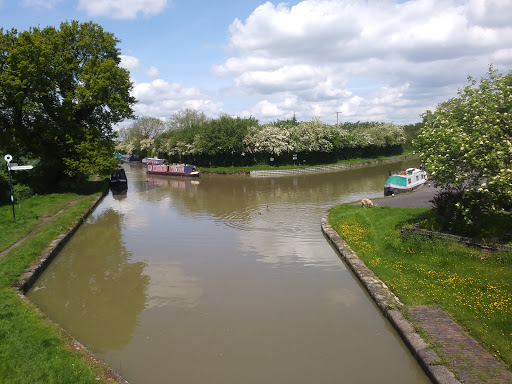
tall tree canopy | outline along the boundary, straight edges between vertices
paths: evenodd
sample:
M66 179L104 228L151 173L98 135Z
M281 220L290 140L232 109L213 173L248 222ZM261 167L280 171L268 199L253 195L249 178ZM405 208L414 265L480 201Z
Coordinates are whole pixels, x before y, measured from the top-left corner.
M512 208L512 72L504 76L491 67L486 78L482 79L479 84L469 77L470 84L459 91L459 96L441 104L434 112L428 111L423 115L426 124L415 142L427 167L437 184L445 188L454 188L462 192L462 198L457 204L457 209L469 224L483 215L495 213Z
M126 153L137 153L143 157L151 155L150 151L154 146L154 138L164 132L166 128L166 123L157 118L144 116L146 117L138 117L129 127L121 128L118 132L118 137L120 140L116 146L116 150Z
M114 166L113 153L114 124L133 116L132 106L136 101L130 94L132 87L127 70L120 67L120 51L117 47L119 40L96 24L73 21L61 24L59 29L53 27L35 28L19 33L14 29L8 31L0 30L0 151L10 153L16 158L21 155L39 159L41 165L58 177L64 175L74 176L80 173L107 172Z

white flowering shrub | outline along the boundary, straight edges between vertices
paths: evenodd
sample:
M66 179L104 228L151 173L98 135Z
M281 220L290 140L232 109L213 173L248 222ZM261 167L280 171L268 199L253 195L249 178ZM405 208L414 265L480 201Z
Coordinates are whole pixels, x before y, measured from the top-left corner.
M140 140L140 150L146 153L151 153L152 150L154 146L154 139L152 138L145 138Z
M332 151L333 147L331 140L333 133L332 128L318 119L313 119L313 120L301 122L297 125L289 128L290 134L290 142L291 150L295 152L328 152Z
M135 146L130 140L125 140L127 141L118 142L115 144L115 148L116 152L123 153L133 153Z
M285 127L282 127L268 124L259 127L257 126L250 127L243 141L246 147L246 151L250 153L266 153L273 154L277 156L281 155L281 154L292 150L291 139L291 131Z
M440 105L434 112L428 111L423 115L425 126L414 143L428 171L437 185L446 188L452 187L464 192L461 201L456 204L457 212L465 219L467 224L473 224L483 215L509 210L512 206L512 72L504 76L490 66L487 78L482 79L479 84L469 77L470 84L458 92L458 96Z

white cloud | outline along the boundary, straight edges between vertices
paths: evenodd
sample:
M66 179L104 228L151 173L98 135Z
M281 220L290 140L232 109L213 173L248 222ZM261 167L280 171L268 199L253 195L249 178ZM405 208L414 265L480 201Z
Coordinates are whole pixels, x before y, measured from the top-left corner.
M119 19L135 19L140 12L145 16L155 15L163 11L168 6L168 0L79 0L79 9L84 9L90 16L104 16Z
M151 67L147 69L146 73L149 77L154 78L158 78L160 76L160 72L157 67L152 66Z
M170 83L160 78L149 83L140 83L134 85L133 95L138 101L134 108L136 114L140 116L150 116L160 118L168 118L175 112L181 109L188 108L199 110L210 116L215 116L222 113L222 103L213 102L208 94L204 91L198 88L186 87L179 83Z
M269 119L273 119L279 117L285 116L288 112L286 110L282 109L278 105L267 100L262 100L255 104L250 110L246 110L242 112L242 116L258 116L263 117Z
M510 27L510 18L512 14L512 2L505 0L471 0L468 5L467 12L470 20L476 24L486 27Z
M139 65L139 60L137 57L125 55L120 55L121 61L120 66L126 69L131 70L136 69Z
M228 52L232 54L224 62L211 68L211 74L233 78L231 94L263 98L243 113L271 119L282 113L285 117L297 110L297 116L331 118L334 111L343 111L343 116L358 120L377 119L400 123L418 121L420 113L444 100L456 96L457 89L467 84L466 75L483 76L492 61L498 70L507 71L512 67L512 23L508 22L512 11L512 2L499 0L412 0L399 4L391 0L373 1L351 0L305 0L291 7L284 3L277 5L268 2L256 8L246 20L235 19L229 29ZM283 101L293 99L295 105L285 107Z

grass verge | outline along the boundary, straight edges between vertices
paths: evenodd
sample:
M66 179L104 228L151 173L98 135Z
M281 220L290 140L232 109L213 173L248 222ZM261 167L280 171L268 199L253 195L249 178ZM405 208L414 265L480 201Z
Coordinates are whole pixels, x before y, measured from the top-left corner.
M10 205L0 207L0 231L8 235L1 240L1 247L6 248L30 233L29 237L19 246L4 254L0 259L0 383L102 383L97 378L100 373L99 369L88 363L81 353L73 352L66 345L67 341L58 328L50 322L35 308L25 303L11 286L39 254L46 249L51 241L64 232L80 219L102 192L97 192L86 197L72 193L34 197L20 202L22 207L16 206L16 222L12 222L12 210ZM64 211L58 215L52 216L65 207Z
M71 202L81 197L71 193L64 193L62 194L53 194L35 197L27 199L15 204L14 208L15 212L15 220L13 220L12 206L8 205L0 206L0 228L2 231L2 235L0 239L0 253L32 231L36 227L44 222L48 218L54 215Z
M334 207L329 213L329 221L331 225L359 256L388 286L406 305L413 306L422 305L439 307L452 315L455 320L496 357L504 362L508 369L512 369L512 288L510 278L512 274L512 254L504 252L490 252L468 247L448 239L429 240L413 235L402 240L400 236L400 228L404 225L423 219L434 214L427 209L409 208L375 207L367 209L346 204Z

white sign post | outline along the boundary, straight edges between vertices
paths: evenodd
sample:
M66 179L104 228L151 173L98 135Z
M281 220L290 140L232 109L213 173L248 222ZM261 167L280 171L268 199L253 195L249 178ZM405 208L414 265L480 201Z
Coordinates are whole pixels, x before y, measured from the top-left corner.
M9 180L11 196L12 209L13 213L13 221L15 221L14 197L10 171L13 170L28 170L33 168L34 167L30 165L26 166L20 166L16 163L11 163L12 159L12 155L8 154L4 156L4 159L7 163L8 170L9 176Z

